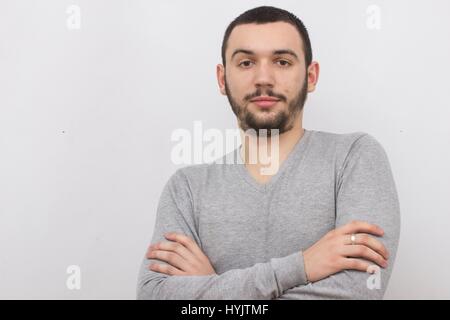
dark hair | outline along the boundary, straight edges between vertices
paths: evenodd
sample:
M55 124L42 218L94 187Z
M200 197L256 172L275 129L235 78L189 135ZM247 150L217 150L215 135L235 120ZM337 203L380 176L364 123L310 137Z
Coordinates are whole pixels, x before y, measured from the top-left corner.
M225 67L225 55L228 39L233 29L237 26L251 23L262 24L276 22L286 22L294 26L298 31L303 42L303 46L305 53L305 58L306 66L308 67L312 61L312 49L308 32L302 21L295 15L285 10L270 6L261 6L248 10L240 15L230 23L225 32L222 44L222 62Z

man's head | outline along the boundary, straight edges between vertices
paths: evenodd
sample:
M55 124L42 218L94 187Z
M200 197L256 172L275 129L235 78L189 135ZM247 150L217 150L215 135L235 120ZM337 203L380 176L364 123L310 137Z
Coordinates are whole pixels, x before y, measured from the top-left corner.
M239 122L240 127L244 130L251 129L278 129L280 133L290 130L302 112L303 106L306 100L307 92L313 91L318 77L319 68L317 62L312 62L312 52L308 33L302 22L295 16L287 11L277 8L264 6L248 10L235 19L226 30L222 45L222 65L217 65L217 77L222 94L226 95Z

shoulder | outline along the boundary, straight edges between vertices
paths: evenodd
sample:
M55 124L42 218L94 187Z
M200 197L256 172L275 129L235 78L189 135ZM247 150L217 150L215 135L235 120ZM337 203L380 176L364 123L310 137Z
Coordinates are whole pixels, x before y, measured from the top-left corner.
M323 144L329 147L333 145L339 148L345 148L360 140L371 139L375 139L371 135L366 132L361 131L346 133L338 133L323 131L315 130L311 130L313 138L315 141Z
M363 165L367 170L371 170L375 168L388 166L389 161L385 151L380 142L372 135L366 132L361 131L346 133L337 133L321 131L312 131L311 138L311 147L315 159L326 161L333 165L337 177L340 176L344 170L349 169L355 165Z
M191 189L194 192L201 190L206 187L211 187L212 184L217 183L221 181L227 180L230 174L231 166L224 162L220 158L215 162L198 164L190 165L179 168L174 172L170 178L170 182L178 184L185 185Z
M209 164L197 164L193 165L190 165L178 168L173 172L168 181L168 185L186 186L195 185L200 181L204 180L207 175Z
M360 131L345 133L337 133L313 130L312 133L314 144L334 153L337 159L345 158L350 154L360 153L365 151L380 152L385 152L380 142L372 135L366 132Z

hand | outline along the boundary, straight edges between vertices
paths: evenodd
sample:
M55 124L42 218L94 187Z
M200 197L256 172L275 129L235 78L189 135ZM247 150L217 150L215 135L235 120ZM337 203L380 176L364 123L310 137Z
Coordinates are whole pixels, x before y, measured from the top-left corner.
M367 260L374 262L383 268L387 267L387 261L389 254L386 248L380 241L369 235L383 236L384 232L380 227L361 221L354 221L328 233L312 246L303 252L305 271L310 282L314 282L320 280L343 270L357 270L366 272L371 264ZM355 241L352 245L351 234L355 234Z
M150 246L146 256L148 258L160 260L168 263L168 265L158 264L151 264L149 269L153 271L163 273L169 275L211 275L216 273L208 258L201 250L194 240L184 235L175 233L169 233L164 236L171 242L161 242Z

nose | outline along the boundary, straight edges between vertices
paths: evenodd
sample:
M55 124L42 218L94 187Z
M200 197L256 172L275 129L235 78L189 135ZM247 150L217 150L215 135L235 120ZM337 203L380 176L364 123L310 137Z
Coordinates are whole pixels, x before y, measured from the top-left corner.
M259 88L262 87L268 87L272 88L274 86L275 82L273 71L273 70L270 65L266 62L262 62L256 67L255 78L255 86Z

